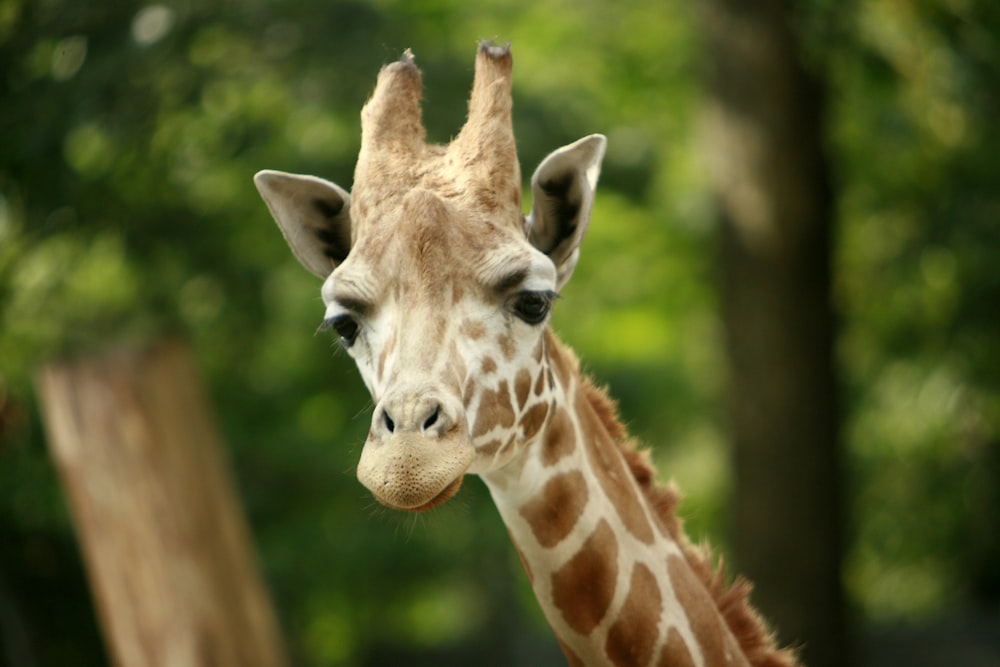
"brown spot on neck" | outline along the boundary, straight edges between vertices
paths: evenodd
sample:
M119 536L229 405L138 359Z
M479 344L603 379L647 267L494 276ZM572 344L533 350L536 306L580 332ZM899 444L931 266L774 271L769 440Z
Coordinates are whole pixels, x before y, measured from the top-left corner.
M561 568L552 575L552 590L553 602L569 626L578 633L586 635L593 631L607 612L614 594L618 569L618 543L609 524L603 519L577 553Z
M671 627L668 632L667 640L661 651L659 659L657 663L657 667L695 667L695 663L692 656L681 635L676 627Z
M540 494L521 507L520 514L527 520L538 543L545 548L552 548L567 537L576 525L586 506L588 499L588 492L585 479L579 471L569 471L555 476L546 483Z
M546 466L551 466L574 451L576 444L576 435L569 415L565 408L558 406L553 406L544 439L542 455L542 463Z
M549 405L546 403L538 403L530 408L521 418L520 423L522 431L522 436L525 441L531 440L541 429L544 424L549 413Z
M635 665L647 665L653 657L653 652L658 636L658 625L663 612L662 598L656 578L650 569L641 563L637 563L634 568L627 597L615 623L609 629L605 646L607 655L614 665L621 667L631 667Z

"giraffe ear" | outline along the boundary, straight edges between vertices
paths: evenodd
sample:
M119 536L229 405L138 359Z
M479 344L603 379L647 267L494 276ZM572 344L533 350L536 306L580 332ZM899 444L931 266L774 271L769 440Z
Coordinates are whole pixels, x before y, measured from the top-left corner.
M579 257L579 247L589 225L595 190L606 145L606 138L602 135L594 134L554 151L543 160L532 177L532 211L526 222L529 239L533 245L551 258L557 269L557 289L562 287L569 279Z
M333 183L317 177L265 170L254 175L254 183L294 254L305 268L321 278L326 278L349 254L351 243L350 196L345 190Z

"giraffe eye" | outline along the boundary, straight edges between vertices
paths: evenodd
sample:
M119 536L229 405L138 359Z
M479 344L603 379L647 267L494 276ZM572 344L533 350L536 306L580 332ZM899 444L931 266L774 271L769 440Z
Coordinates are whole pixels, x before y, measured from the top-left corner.
M555 294L547 291L525 291L515 295L511 308L515 315L527 323L532 325L541 323L548 314Z
M351 347L354 343L359 332L359 326L356 320L350 314L342 314L326 320L322 323L319 330L324 331L334 329L339 337L343 345L347 348Z

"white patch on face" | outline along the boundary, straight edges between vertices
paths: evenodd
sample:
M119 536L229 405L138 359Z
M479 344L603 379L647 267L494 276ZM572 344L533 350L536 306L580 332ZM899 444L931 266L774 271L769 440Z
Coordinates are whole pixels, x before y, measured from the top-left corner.
M327 312L329 315L329 306L334 303L334 288L335 288L337 272L334 271L326 278L321 288L321 297L325 306L327 306Z
M557 276L557 272L555 267L550 258L539 251L533 249L532 257L528 277L524 284L524 289L534 291L544 291L548 290L555 291Z

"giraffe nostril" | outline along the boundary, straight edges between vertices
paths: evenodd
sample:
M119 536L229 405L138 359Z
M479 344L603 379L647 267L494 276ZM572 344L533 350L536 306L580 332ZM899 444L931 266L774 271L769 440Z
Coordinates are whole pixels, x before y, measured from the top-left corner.
M428 418L425 421L423 425L423 429L426 430L432 427L438 420L440 411L439 407L435 407L435 408Z
M395 424L388 412L388 411L383 410L383 418L385 426L389 433L393 433L395 429Z

